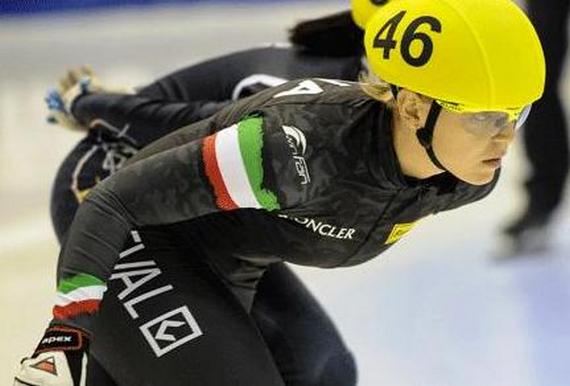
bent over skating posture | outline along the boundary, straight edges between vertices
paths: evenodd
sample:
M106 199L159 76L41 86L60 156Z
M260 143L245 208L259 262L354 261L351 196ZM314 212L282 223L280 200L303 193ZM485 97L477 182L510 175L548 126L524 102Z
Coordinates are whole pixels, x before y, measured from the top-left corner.
M230 105L210 118L178 130L140 151L132 163L95 187L80 206L61 251L58 270L58 294L53 321L32 357L24 361L16 381L25 384L51 384L45 367L57 366L59 384L71 384L79 372L78 359L87 348L100 367L86 374L88 384L146 385L285 385L283 377L249 315L258 280L267 268L280 261L328 268L361 264L388 249L420 218L464 205L486 196L495 184L501 160L533 101L541 97L544 81L544 57L536 34L523 12L508 0L401 0L386 4L367 24L365 44L371 69L388 83L354 84L328 79L308 79L290 82ZM113 328L99 327L97 315L114 314ZM108 304L102 296L107 290L119 300Z
M103 91L91 72L86 70L72 71L62 80L60 91L55 94L56 103L52 103L52 118L61 124L88 131L86 135L64 160L57 175L52 192L52 220L59 239L63 240L79 204L94 185L119 169L143 146L177 128L204 118L236 100L295 78L312 76L356 80L363 68L363 25L383 1L355 0L351 10L299 23L289 32L291 44L256 48L230 54L187 67L166 76L132 94ZM287 386L355 386L357 378L355 362L330 319L306 287L284 263L275 263L267 269L257 284L250 315L263 338ZM99 325L112 325L114 315L101 315ZM85 80L81 75L89 75L89 86L79 90ZM91 373L95 373L96 359L90 358ZM107 303L115 299L108 291ZM68 110L59 110L64 105L71 106ZM81 95L74 93L73 85Z

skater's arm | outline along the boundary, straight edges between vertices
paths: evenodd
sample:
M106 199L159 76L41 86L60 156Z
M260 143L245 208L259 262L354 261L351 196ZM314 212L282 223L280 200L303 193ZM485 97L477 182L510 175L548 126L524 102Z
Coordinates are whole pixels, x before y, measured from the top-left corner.
M287 185L287 178L294 179L296 175L286 140L281 130L266 130L261 117L251 117L206 138L167 150L134 163L97 185L79 208L69 232L67 240L61 252L58 265L58 303L54 309L54 324L66 324L90 331L90 314L96 313L108 279L130 231L135 228L151 225L163 225L186 221L215 212L249 208L271 211L287 208L298 196L289 184L288 190L281 189L282 185ZM87 282L94 291L77 292L83 297L70 299L63 294L71 286L80 290L82 282ZM89 305L86 309L81 303Z
M80 97L72 104L72 113L75 119L82 124L89 127L96 127L110 131L114 131L117 135L127 135L136 142L137 147L143 147L157 139L173 131L178 128L201 120L210 116L228 104L228 102L202 101L180 102L170 102L159 99L137 95L109 93L92 93Z
M141 157L97 185L89 194L78 210L61 253L58 268L58 281L65 284L76 276L89 278L100 291L95 293L100 297L89 304L98 305L107 280L130 231L139 227L165 225L188 221L212 213L250 208L287 214L309 210L313 204L332 192L330 186L344 167L343 161L332 154L331 131L340 132L363 120L360 112L361 104L346 106L344 100L315 104L320 97L315 95L290 96L290 90L298 90L298 82L293 82L243 100L204 121L180 129L143 150ZM87 316L85 310L71 305L71 314L59 308L53 313L57 321L89 329L89 322L76 317ZM323 171L309 176L307 168L299 170L298 151L303 151L305 161ZM298 125L313 133L309 142L300 130L291 128ZM322 87L336 90L340 86L319 81ZM208 135L195 140L197 130ZM351 98L360 98L361 93L351 94ZM96 312L96 306L86 311Z

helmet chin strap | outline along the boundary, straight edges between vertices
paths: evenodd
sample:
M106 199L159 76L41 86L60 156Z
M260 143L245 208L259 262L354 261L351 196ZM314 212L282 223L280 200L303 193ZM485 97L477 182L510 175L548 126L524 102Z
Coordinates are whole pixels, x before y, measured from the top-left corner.
M438 118L441 111L441 106L434 101L432 101L429 113L424 127L421 128L416 131L416 135L419 141L422 146L426 151L432 163L441 170L448 171L437 158L433 148L433 135L436 123Z
M445 171L448 171L437 158L433 149L433 135L436 123L442 108L439 104L434 101L432 101L425 125L416 131L416 135L420 143L427 153L432 163L438 168ZM390 84L391 92L396 100L400 89L400 88L394 84Z

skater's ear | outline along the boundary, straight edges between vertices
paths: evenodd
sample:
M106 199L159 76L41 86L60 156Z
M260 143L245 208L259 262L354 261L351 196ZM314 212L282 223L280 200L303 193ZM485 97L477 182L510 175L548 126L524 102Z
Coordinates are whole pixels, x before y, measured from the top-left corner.
M428 115L431 103L431 99L422 95L406 89L400 89L397 96L396 103L396 111L405 125L413 130L417 130L424 126Z

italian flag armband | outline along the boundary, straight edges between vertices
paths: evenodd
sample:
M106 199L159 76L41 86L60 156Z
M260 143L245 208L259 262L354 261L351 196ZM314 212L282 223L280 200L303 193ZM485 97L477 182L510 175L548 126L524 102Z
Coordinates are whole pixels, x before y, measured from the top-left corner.
M202 155L206 176L214 192L216 205L222 210L232 210L240 208L250 208L265 209L270 211L280 209L275 193L263 187L264 170L263 165L263 121L261 117L251 117L216 133L204 139Z

